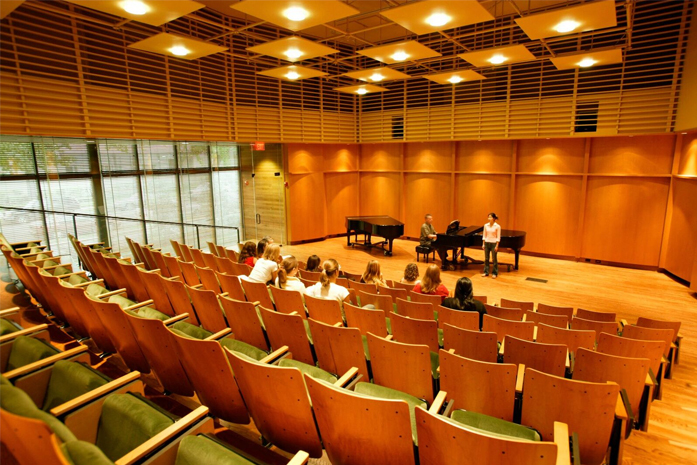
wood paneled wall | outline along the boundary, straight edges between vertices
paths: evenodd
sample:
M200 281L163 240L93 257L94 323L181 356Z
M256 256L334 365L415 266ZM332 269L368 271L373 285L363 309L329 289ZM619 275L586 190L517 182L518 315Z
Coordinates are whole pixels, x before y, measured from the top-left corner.
M289 144L287 152L290 184L289 209L292 242L315 240L345 232L344 216L388 214L404 222L406 237L417 238L424 214L432 213L437 231L443 231L452 219L459 219L463 225L484 224L489 212L497 212L503 228L525 230L527 234L526 252L555 256L647 267L661 267L686 280L691 280L697 257L697 132L686 135L671 135L486 141L337 144Z

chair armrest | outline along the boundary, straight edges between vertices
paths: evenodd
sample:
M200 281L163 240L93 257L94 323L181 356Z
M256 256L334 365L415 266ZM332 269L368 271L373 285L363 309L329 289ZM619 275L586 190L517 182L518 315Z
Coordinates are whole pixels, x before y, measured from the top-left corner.
M333 325L335 327L343 327L343 322L338 322Z
M535 341L537 340L538 326L536 326L538 325L534 326L533 335L533 341Z
M622 330L625 326L629 325L628 324L628 321L625 319L620 319L619 322L619 324Z
M385 339L391 341L393 340L393 335L390 334L386 336Z
M181 279L181 277L177 275L167 278L163 278L172 281L177 281Z
M501 357L504 355L505 343L505 336L504 338L501 342L498 353L498 356Z
M31 243L35 243L39 244L43 241L41 240L29 240L25 241L17 242L13 243L9 243L12 247L20 245L25 245Z
M289 465L303 465L308 463L309 459L309 455L307 452L303 451L298 451L294 457L286 464Z
M132 265L136 266L141 267L145 264L143 262L139 262Z
M217 295L219 297L228 297L229 295L229 293L228 292L224 292ZM202 284L201 285L202 287Z
M553 427L553 441L558 447L556 465L569 465L571 462L568 425L565 423L555 421Z
M115 295L126 294L127 292L126 288L123 288L119 289L96 296L100 300L105 298L110 297Z
M622 398L621 394L619 394L617 399L615 411L615 418L622 420L628 420L629 418L625 405Z
M153 304L154 302L151 298L147 300L130 306L124 308L123 310L130 310L130 311L134 310Z
M81 276L85 278L87 278L86 272L84 271L78 271L80 272L75 272L59 275L53 276L62 279L67 277L74 276L74 275Z
M119 459L115 461L115 465L129 465L135 463L178 436L200 420L208 415L209 410L205 405L197 408L167 428Z
M289 351L289 346L283 346L278 349L274 351L267 356L258 361L260 363L269 364L273 364L275 360L279 359L286 355Z
M525 365L523 364L519 364L517 374L515 391L516 389L516 394L522 394L523 388L525 369Z
M104 280L102 279L96 279L98 280L90 281L89 281L75 285L73 286L78 288L90 286L88 285L92 284L97 284L104 283Z
M625 389L620 389L620 397L626 412L627 412L627 420L631 426L626 429L625 438L626 439L628 438L636 423L636 417L633 410L627 394Z
M95 243L89 244L85 244L88 245L86 246L91 248L95 246L100 246L105 244L105 242L97 242Z
M46 249L47 247L47 245L36 245L38 246L28 247L22 247L18 248L13 246L14 251L18 253L20 252L18 251L29 250L30 250L34 248L38 248L42 250ZM24 243L20 244L23 245L24 245Z
M14 307L3 310L0 311L0 318L6 317L19 313L20 309L20 307Z
M200 288L204 285L202 284L203 283L191 286L189 287L196 289Z
M60 263L60 257L48 257L48 258L30 261L31 264L39 264L48 261L58 261L56 262Z
M0 343L4 343L13 340L19 336L26 336L30 335L34 333L40 332L48 329L48 324L42 324L38 325L1 336L0 337Z
M436 397L430 407L428 412L435 415L439 413L445 403L447 396L447 392L443 391L439 391Z
M33 363L28 364L11 371L5 373L2 375L8 379L12 379L20 377L44 368L53 364L58 361L70 358L85 352L88 350L87 346L81 345L78 347L67 350L45 358Z
M134 371L125 375L95 389L62 404L50 410L50 413L56 417L61 417L66 415L71 412L96 399L111 393L116 390L139 379L140 377L140 372Z
M567 347L566 359L565 366L567 370L569 370L571 369L570 360L570 353Z
M41 268L44 270L50 270L55 269L59 267L63 267L70 268L72 271L72 264L68 264L62 265L64 264L57 264L59 265L55 265L44 267Z
M233 331L229 328L226 328L204 339L206 341L217 340L221 339L231 333Z
M358 373L358 367L352 367L337 380L334 385L338 387L345 387Z
M187 319L189 316L189 314L185 312L186 313L179 314L175 316L163 321L163 325L164 324L168 326L177 322Z

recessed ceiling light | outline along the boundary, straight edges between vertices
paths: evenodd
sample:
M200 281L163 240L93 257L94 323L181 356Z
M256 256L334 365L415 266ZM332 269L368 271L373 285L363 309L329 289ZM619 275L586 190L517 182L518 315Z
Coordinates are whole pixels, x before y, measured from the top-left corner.
M390 56L392 57L391 58L396 61L403 61L409 58L410 55L403 51L399 51Z
M384 76L378 72L376 72L370 76L370 79L375 82L378 82L383 80L384 78Z
M150 9L146 4L141 1L137 0L127 0L120 3L121 8L128 13L136 15L142 15L148 12Z
M581 67L590 67L597 63L596 60L595 60L591 58L585 58L576 64Z
M368 93L368 90L364 88L358 88L355 92L360 95L364 95Z
M502 63L508 60L508 58L500 54L495 54L497 55L492 56L488 61L493 64L497 65Z
M297 72L293 71L290 71L284 76L290 80L295 80L299 78L300 76Z
M285 51L284 54L286 56L290 59L296 59L298 58L304 54L303 52L296 48L292 48Z
M291 7L283 11L283 15L288 19L292 21L302 21L309 16L309 12L303 8L299 7Z
M448 82L455 84L462 82L463 78L459 76L455 75L448 79Z
M183 46L179 45L178 46L174 46L169 49L169 50L173 55L180 56L184 56L189 54L190 50Z
M558 23L555 27L554 25L554 30L555 30L560 33L566 33L570 32L574 30L580 26L580 23L577 22L572 20L565 20Z
M444 25L451 21L451 17L444 13L434 13L426 19L426 23L434 27L439 27Z

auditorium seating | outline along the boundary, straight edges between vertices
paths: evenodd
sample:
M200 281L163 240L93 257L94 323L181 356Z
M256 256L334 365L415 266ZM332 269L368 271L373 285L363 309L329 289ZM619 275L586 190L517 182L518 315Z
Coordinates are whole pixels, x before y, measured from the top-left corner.
M480 332L478 328L474 329L465 329L445 323L441 325L443 330L443 346L445 350L453 350L458 355L476 360L493 363L497 362L499 349L497 341L497 333L484 331Z
M483 304L486 310L486 314L496 318L514 321L523 321L524 312L522 309L515 307L516 308L511 307L511 308L495 306L487 304Z

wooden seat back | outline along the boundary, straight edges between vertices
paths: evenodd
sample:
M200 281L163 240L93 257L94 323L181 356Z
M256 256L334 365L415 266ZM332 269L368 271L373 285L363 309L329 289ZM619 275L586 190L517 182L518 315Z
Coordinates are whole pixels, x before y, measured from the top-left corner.
M267 285L263 283L252 282L242 278L240 282L245 293L246 299L251 302L258 302L263 307L271 309L275 309Z
M269 351L269 345L263 330L260 314L258 309L253 303L227 297L221 296L219 300L225 312L229 326L232 329L235 339L239 340L265 351Z
M213 269L208 267L203 268L196 266L195 269L199 277L204 289L210 290L218 294L222 293L222 291L216 275L217 272Z
M474 311L464 311L447 308L439 305L436 309L438 313L438 323L440 328L445 327L442 325L447 324L471 331L479 331L480 327L480 316L478 312Z
M398 289L402 289L406 290L408 294L407 295L412 292L415 286L414 284L409 284L396 281L393 281L393 287Z
M483 316L483 326L482 330L488 332L495 332L497 335L497 341L503 341L504 336L508 335L529 341L533 341L535 328L535 323L531 322L514 321L497 318L487 314Z
M410 300L416 302L421 302L431 303L435 306L442 305L443 297L439 295L432 295L413 292L409 293Z
M219 252L217 246L214 242L208 241L207 240L207 245L210 252L212 254L215 256L219 256Z
M656 329L672 329L674 332L673 338L673 342L675 342L678 336L681 326L681 322L677 321L671 321L654 319L643 317L639 317L635 326Z
M217 256L211 253L208 253L202 252L202 254L205 264L205 266L209 268L214 271L219 271L216 258L218 258Z
M183 255L181 247L178 241L174 240L175 239L170 239L170 243L174 252L177 258L178 257L183 258Z
M310 318L308 321L313 338L314 349L320 368L339 376L353 367L358 368L358 373L363 376L363 381L368 382L370 378L368 372L364 347L361 333L357 328L337 327Z
M189 248L193 259L193 263L197 266L202 267L206 267L207 265L205 260L203 256L203 252L199 249L193 247Z
M184 261L193 263L194 261L193 255L191 251L191 247L184 243L179 243L182 254L182 256L181 260Z
M145 260L145 264L148 270L154 270L158 268L157 263L153 254L153 250L149 247L140 246Z
M124 288L128 290L129 298L132 294L129 288L130 284L125 275L119 262L117 258L113 257L104 256L104 259L108 267L111 271L113 276L117 283L117 289Z
M194 262L179 261L179 265L183 276L186 283L190 286L195 286L201 283L200 279L196 271L196 266Z
M283 450L292 453L302 450L306 451L312 457L319 458L322 454L322 446L315 422L309 398L301 372L296 368L278 366L248 361L227 350L226 354L243 398L256 427L266 440Z
M674 333L673 329L667 328L660 329L644 327L633 325L626 325L622 331L622 337L640 340L651 341L661 341L665 342L664 357L668 357L669 355Z
M216 267L218 271L232 275L235 275L236 268L233 266L235 263L226 257L217 257L213 259L216 263Z
M647 376L650 365L650 360L646 358L630 358L611 355L582 348L577 351L573 375L574 380L594 382L602 382L613 381L626 391L632 410L636 416L641 406Z
M180 260L176 257L167 255L163 255L166 265L171 277L178 276L182 282L185 282L184 276L179 265Z
M366 309L352 305L348 303L344 303L344 310L346 317L346 323L348 327L358 328L362 335L366 335L370 333L384 337L388 335L385 314L380 310ZM309 316L314 317L311 311ZM324 322L330 324L331 322Z
M131 300L140 301L148 300L151 298L144 283L143 282L139 271L140 267L130 264L120 263L121 270L129 284L127 288L129 296L134 298Z
M362 283L358 281L350 280L348 282L348 286L350 289L354 289L358 292L362 292L370 294L377 294L377 285L375 284Z
M315 272L303 270L299 270L299 277L301 277L309 281L315 282L315 283L320 281L322 273L320 272Z
M351 391L327 385L305 375L305 380L312 401L312 405L329 460L334 464L370 465L374 464L389 465L414 465L415 461L410 419L409 408L406 402L398 400L371 398L356 394Z
M382 310L387 317L393 310L393 306L392 297L388 295L379 295L374 292L370 293L360 290L358 290L357 293L361 306L374 305L376 309ZM351 285L351 282L348 284Z
M584 464L600 465L606 457L612 434L620 386L614 383L592 383L565 379L531 369L525 370L521 424L535 428L540 434L543 441L553 440L554 421L567 423L570 432L578 432L580 454Z
M190 286L186 285L186 289L190 297L198 319L202 327L207 330L214 333L218 332L224 329L228 328L224 313L221 307L217 296L213 291L200 289L196 289Z
M487 296L473 296L473 299L476 300L477 300L485 304L488 304L488 300Z
M504 363L523 364L527 368L531 368L546 373L561 377L565 376L568 350L566 346L561 344L548 344L529 341L520 339L510 336L506 336L504 340L504 352L503 357Z
M436 321L432 319L428 320L414 319L396 314L393 311L390 315L393 336L395 341L411 344L426 344L432 352L438 352L439 348L438 337L438 325Z
M484 304L485 309L487 314L497 318L514 321L523 321L524 310L517 308L512 308L500 307L487 304Z
M297 312L299 316L305 319L307 316L302 294L298 291L294 290L281 289L275 286L269 286L277 311L283 313L289 314L287 313Z
M186 286L179 277L167 278L159 277L166 291L174 312L179 315L186 313L189 315L189 322L197 326L201 324L197 313L192 304L190 295L187 291Z
M357 282L361 282L360 281L362 277L362 274L358 273L359 274L342 271L341 274L342 276L351 281Z
M42 276L46 290L53 295L58 303L65 320L71 327L78 337L89 337L89 332L88 327L83 320L83 316L75 305L75 303L64 290L65 288L61 283L62 279L54 276ZM18 313L17 323L21 325L21 320Z
M555 306L539 303L537 307L537 311L541 313L553 315L561 315L566 316L569 323L570 323L573 316L574 311L574 307L563 307Z
M316 284L317 284L317 282L310 280L305 279L301 277L297 278L304 284L306 288L310 287Z
M233 263L229 266L235 271L232 274L240 276L247 276L251 273L252 269L251 267L243 263Z
M156 271L149 271L136 267L142 282L146 288L148 294L154 302L155 308L162 313L171 316L175 315L163 283Z
M103 352L108 353L116 353L116 347L111 338L111 333L104 325L98 315L96 309L92 306L91 301L87 296L84 289L72 287L61 281L60 283L63 288L63 295L67 297L74 307L83 322L89 336L97 347Z
M408 291L406 289L394 287L389 287L379 286L378 291L380 294L387 295L391 296L393 303L397 303L397 299L401 299L406 300L408 299Z
M628 358L645 358L649 360L650 368L655 376L659 376L659 373L666 344L664 341L656 341L632 339L627 337L622 337L605 333L602 333L598 339L597 352Z
M515 404L517 369L516 364L506 363L494 363L479 361L454 354L442 349L439 354L440 368L440 390L447 392L448 398L453 400L452 408L466 410L484 414L508 421L513 421Z
M523 310L534 310L534 302L528 302L511 300L502 298L500 302L500 306L506 308L517 308Z
M611 334L617 334L618 326L617 322L605 322L589 320L582 319L574 316L571 322L571 329L580 330L591 330L595 331L596 335L596 343L600 333L604 332Z
M310 319L311 318L324 323L332 325L343 321L343 318L341 310L341 305L337 299L327 299L305 295L305 302Z
M408 301L408 300L400 298L396 300L397 312L399 314L407 317L425 320L434 320L434 311L435 307L433 303L427 302Z
M568 318L564 315L554 315L548 314L532 311L527 311L525 315L526 316L525 321L530 321L536 323L536 325L543 324L559 328L567 329L569 324Z
M463 357L485 362L496 363L498 356L497 334L493 332L481 332L478 330L469 330L446 324L442 324L444 349L449 350L454 349L455 353Z
M430 352L428 346L401 343L388 340L369 333L367 337L374 382L376 384L398 390L424 400L430 405L434 399Z
M211 416L230 422L241 424L247 424L251 421L248 412L239 390L224 349L218 341L209 341L193 339L173 334L172 338L175 342L175 352L183 367L201 404L209 408Z
M261 317L272 349L276 350L283 346L288 346L293 358L294 359L314 366L315 362L311 348L311 342L308 338L303 318L297 315L284 314L259 306Z
M576 317L588 320L604 322L615 322L617 318L617 313L599 312L578 308L576 312Z
M116 277L112 272L111 267L107 263L105 259L104 255L98 252L92 252L95 260L99 265L100 271L104 274L99 277L104 279L108 287L112 289L119 289L119 283L116 278Z
M537 326L537 335L536 342L547 344L561 344L566 345L569 351L575 353L580 346L591 350L595 347L596 337L595 331L590 330L578 330L559 328L544 324L540 322Z
M216 276L220 285L221 290L228 295L232 299L245 301L246 299L240 280L238 276L232 275L225 273L216 272Z

